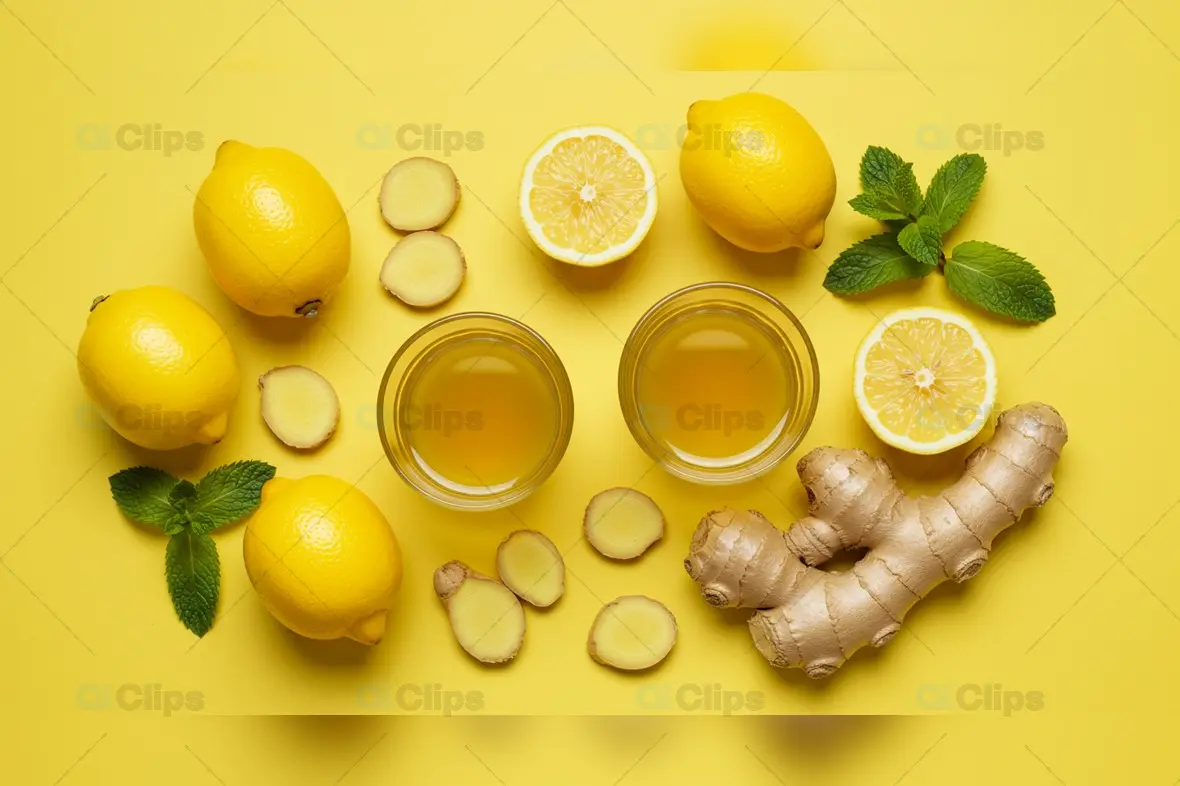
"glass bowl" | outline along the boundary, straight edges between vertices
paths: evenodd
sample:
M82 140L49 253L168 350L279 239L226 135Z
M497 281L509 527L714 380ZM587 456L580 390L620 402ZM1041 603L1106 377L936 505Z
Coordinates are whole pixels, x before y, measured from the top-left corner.
M565 368L550 345L535 331L515 319L492 313L468 312L446 316L423 327L405 342L390 361L379 388L377 414L379 435L388 459L401 478L429 500L456 510L491 510L507 507L525 498L553 473L568 447L573 425L573 394ZM496 353L515 352L514 359L531 364L530 376L535 375L551 405L552 428L541 428L544 445L534 466L505 483L453 482L430 466L416 447L414 429L436 427L451 413L433 411L413 403L414 388L434 363L459 346L471 347L474 342L493 342ZM477 407L467 412L469 429L476 423L483 429L485 413ZM475 383L463 392L479 400L480 386ZM515 447L510 439L496 443L508 449ZM463 420L456 416L456 428L463 428Z
M798 318L777 299L757 289L735 283L711 282L686 287L661 299L639 320L625 343L618 374L618 391L622 413L629 429L641 448L673 475L695 483L723 485L741 483L765 474L786 459L804 438L814 418L818 402L819 370L814 347ZM785 378L793 383L785 392L784 412L766 438L757 444L757 452L745 451L727 461L700 459L673 448L658 436L651 404L640 401L640 378L646 371L651 347L672 328L681 329L691 320L708 315L735 317L756 327L774 349Z

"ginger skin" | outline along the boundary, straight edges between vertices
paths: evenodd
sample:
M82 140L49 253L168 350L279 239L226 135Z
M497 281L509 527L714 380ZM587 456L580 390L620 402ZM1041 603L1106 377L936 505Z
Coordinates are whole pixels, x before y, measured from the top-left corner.
M909 497L896 484L887 463L858 450L816 448L799 461L797 471L809 497L809 514L784 532L755 511L720 510L710 513L698 524L684 565L709 603L717 607L758 609L748 622L757 649L773 666L802 668L810 678L831 676L855 651L868 644L881 647L896 635L906 612L937 585L949 579L960 583L975 576L986 562L994 537L1017 521L1026 509L1043 505L1054 492L1052 473L1067 438L1066 423L1051 406L1031 402L1001 413L993 438L969 455L963 477L935 497ZM870 551L847 572L828 572L819 567L838 552L863 547Z

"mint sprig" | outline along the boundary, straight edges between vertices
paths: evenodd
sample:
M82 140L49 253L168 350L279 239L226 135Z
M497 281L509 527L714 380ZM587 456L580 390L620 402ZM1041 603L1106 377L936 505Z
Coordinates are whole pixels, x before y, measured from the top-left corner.
M170 537L166 550L165 575L168 588L177 615L186 628L202 637L212 628L219 596L220 566L216 545L209 533L219 527L247 516L260 505L262 486L276 474L273 465L258 461L242 461L216 468L195 484L156 468L141 466L123 470L109 477L111 493L120 510L131 519L158 527Z
M921 278L938 269L945 275L949 288L959 297L982 308L1019 321L1042 322L1055 314L1055 302L1051 289L1040 272L1024 258L998 246L977 241L961 243L948 257L943 244L944 236L960 222L981 189L987 166L979 154L958 154L937 171L924 197L916 182L911 164L884 147L869 147L861 161L860 175L863 192L848 203L858 212L886 223L889 232L858 242L837 257L829 269L823 286L838 295L857 295L893 281Z

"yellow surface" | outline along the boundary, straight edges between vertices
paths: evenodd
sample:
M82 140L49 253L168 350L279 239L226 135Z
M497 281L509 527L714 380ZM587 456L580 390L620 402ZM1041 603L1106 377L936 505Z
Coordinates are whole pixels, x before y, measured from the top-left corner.
M0 546L5 784L264 783L658 784L707 778L720 783L1173 783L1180 772L1174 737L1180 620L1177 385L1180 381L1180 201L1174 99L1180 84L1180 11L1173 0L727 2L634 0L230 2L4 0L0 7L1 160L0 315L8 424ZM657 297L690 282L726 277L765 288L801 314L821 356L823 397L806 444L860 445L889 458L909 488L934 488L957 474L965 448L933 461L885 450L854 412L851 356L878 314L911 304L960 309L939 280L853 302L830 297L819 285L833 256L874 227L847 207L864 147L884 143L914 162L923 184L944 158L1002 125L983 195L952 240L978 238L1015 248L1039 266L1056 290L1059 315L1041 327L1016 327L973 314L999 359L1001 406L1038 398L1060 407L1072 430L1053 501L1001 540L990 564L967 586L941 588L907 619L903 634L881 652L860 654L826 684L772 672L755 651L740 619L707 608L680 566L695 521L719 504L753 506L785 524L806 502L789 464L760 482L725 490L690 487L654 469L624 428L613 384L623 336ZM443 153L412 145L437 129L465 191L447 231L464 247L471 271L462 291L437 314L483 308L522 318L550 339L567 364L577 397L577 422L566 461L537 495L512 510L477 516L444 511L414 496L385 461L374 427L377 379L400 342L435 315L407 310L380 291L376 274L394 238L377 213L376 188L389 165L408 155ZM241 559L241 525L216 534L223 565L222 601L214 631L198 642L175 620L163 584L163 539L122 519L109 499L105 478L130 464L155 462L195 480L207 468L245 457L271 460L286 477L325 472L359 483L390 518L406 553L406 580L385 642L375 649L300 640L273 621L250 588ZM350 214L354 262L338 296L315 322L270 322L243 313L216 289L200 258L191 223L192 198L222 138L293 148L322 170ZM171 284L212 310L231 336L245 377L227 439L215 447L156 457L118 440L86 405L72 358L93 295L150 283ZM690 211L677 177L676 135L689 102L756 86L792 103L821 133L836 163L840 192L820 250L759 257L727 247ZM661 214L633 260L598 271L575 271L540 260L516 214L519 167L556 128L605 122L637 137L650 153L660 180ZM529 638L512 666L484 670L459 650L429 583L432 570L453 557L490 572L498 540L521 525L544 530L568 555L568 593L550 613L528 612ZM628 593L653 594L678 615L681 641L661 669L644 677L617 675L590 662L584 636L602 601ZM260 420L252 377L288 363L308 364L328 377L341 395L342 429L322 451L299 456L277 444ZM668 537L634 566L610 565L579 540L581 509L595 490L633 484L665 507ZM192 148L171 152L120 147L117 129L154 123ZM178 713L123 710L142 683L186 704ZM988 683L1041 710L963 710ZM721 718L704 700L738 696L750 718Z

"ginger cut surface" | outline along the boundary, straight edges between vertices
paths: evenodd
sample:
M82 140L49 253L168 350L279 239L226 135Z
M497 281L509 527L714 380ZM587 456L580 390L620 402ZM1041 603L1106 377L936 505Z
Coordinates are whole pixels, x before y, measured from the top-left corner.
M546 607L553 605L563 594L565 582L565 567L560 552L548 537L534 530L519 530L510 534L499 546L497 552L497 571L502 582L519 597L535 607Z
M435 228L448 221L460 200L460 187L454 172L448 164L426 157L413 157L402 161L392 167L383 180L379 196L379 203L382 215L393 229L404 232L413 232Z
M1051 406L1030 402L1001 413L993 438L970 454L960 480L936 496L909 497L896 485L888 464L861 451L821 447L801 458L797 470L810 500L810 514L783 531L755 511L720 510L706 515L695 531L685 566L709 603L718 607L756 609L748 624L757 649L774 667L801 668L813 679L831 675L860 647L881 647L897 634L907 611L944 580L963 582L975 576L986 562L995 536L1016 522L1025 510L1043 505L1055 490L1052 474L1068 435L1065 421ZM862 547L869 550L848 572L829 572L819 567L839 552Z
M651 498L633 489L627 488L612 488L595 495L587 506L583 523L584 533L591 546L608 558L626 560L637 558L664 536L665 518L660 508Z
M488 664L504 663L516 657L523 643L526 627L524 612L516 595L502 583L473 570L462 562L452 561L439 568L434 575L434 589L447 611L452 630L461 647L476 660Z
M436 306L451 298L459 290L466 275L465 257L457 243L448 237L433 231L421 231L405 236L392 248L382 267L378 278L385 289L400 300L411 306L425 308Z
M625 671L643 670L657 665L670 653L677 639L678 630L675 616L660 602L645 596L622 596L604 606L593 622L588 641L588 653L598 663Z
M335 433L339 420L340 409L337 395L331 384L317 372L302 366L285 366L270 370L259 378L261 414L268 427L277 438L288 446L299 449L313 449L323 444Z

